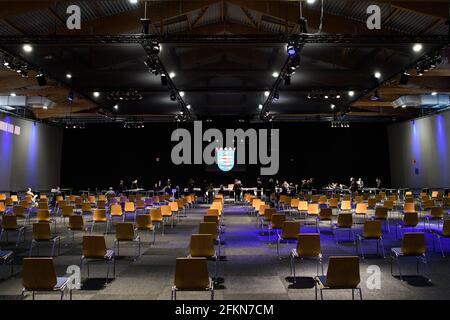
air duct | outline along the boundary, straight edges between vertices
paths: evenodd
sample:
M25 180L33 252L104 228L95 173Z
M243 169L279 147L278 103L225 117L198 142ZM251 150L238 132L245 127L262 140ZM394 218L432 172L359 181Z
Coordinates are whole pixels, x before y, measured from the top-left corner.
M436 95L427 95L407 96L403 96L393 102L393 107L398 108L403 106L419 108L437 108L446 107L450 105L450 94L438 94Z

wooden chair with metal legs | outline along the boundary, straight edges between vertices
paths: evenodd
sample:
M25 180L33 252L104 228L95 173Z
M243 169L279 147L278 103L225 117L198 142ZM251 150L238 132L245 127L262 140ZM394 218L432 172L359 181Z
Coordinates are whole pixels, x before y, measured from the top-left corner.
M117 218L119 218L123 223L125 220L125 216L122 210L122 208L120 204L112 204L110 207L110 219L112 224L114 224L114 219Z
M424 231L426 227L426 221L428 224L428 230L431 231L431 221L437 221L437 225L438 229L440 228L440 224L443 223L444 219L444 212L443 207L437 206L431 207L430 214L425 216L424 219L423 223L424 225Z
M352 211L352 209L351 200L344 200L341 202L340 211L341 212L347 212L347 213Z
M32 240L30 245L29 254L30 258L32 255L33 247L37 247L37 253L39 256L39 248L41 243L51 243L52 247L50 256L53 257L54 255L54 250L57 242L58 244L58 256L60 253L60 236L52 236L51 231L50 224L45 222L39 222L33 224L32 231Z
M419 223L419 219L417 211L413 213L408 213L403 215L403 219L397 223L396 234L396 238L398 239L398 231L400 228L401 234L404 229L410 229L412 230L417 227Z
M355 291L359 292L360 299L362 300L362 292L359 286L360 280L359 257L355 256L331 256L329 260L326 276L320 276L316 277L315 295L317 300L317 285L321 285L320 292L321 300L323 300L323 290L352 290L352 301L355 297Z
M391 275L394 276L393 271L393 265L394 259L397 263L399 274L400 280L403 281L403 276L401 267L400 262L400 258L409 257L416 257L416 264L417 274L419 274L419 266L421 261L425 266L427 263L426 257L425 238L425 234L421 232L415 232L411 233L405 233L400 248L391 248Z
M92 219L91 227L90 232L92 233L96 224L104 224L106 225L105 230L105 234L108 234L110 223L109 219L107 217L106 209L94 209Z
M93 214L92 209L92 207L90 203L88 202L83 202L81 206L81 211L82 215L91 215Z
M16 216L17 217L24 218L29 224L30 222L30 213L29 211L27 212L24 207L20 205L17 205L12 207L12 214Z
M207 259L202 257L197 258L177 258L176 261L174 285L172 286L171 297L172 300L176 300L178 290L179 291L209 291L211 294L211 300L214 300L214 282L209 276L207 263Z
M149 214L138 214L136 217L135 226L135 230L138 232L143 231L147 231L152 233L153 235L153 241L148 241L151 243L155 244L156 237L155 226L152 222L151 215Z
M180 209L178 205L178 202L174 201L172 201L168 203L168 204L171 209L172 213L172 217L173 219L177 219L178 222L179 220L179 211Z
M441 239L449 239L450 237L450 220L444 220L443 224L442 225L442 229L433 231L433 247L434 251L436 251L435 240L435 236L437 239L439 244L442 257L445 257L441 241Z
M114 250L117 249L117 253L116 256L119 256L120 242L130 243L135 246L135 250L134 261L136 261L140 256L140 252L141 244L140 235L136 234L135 229L133 223L129 222L122 222L116 224L116 238L114 242Z
M388 213L388 209L387 209L383 207L376 207L375 212L373 219L381 222L385 221L388 233L390 233L390 226Z
M368 201L367 205L368 209L372 209L373 210L376 208L377 200L376 198L370 198L366 201Z
M153 225L157 225L160 229L161 227L161 234L164 235L164 223L163 218L160 207L149 210L150 211L151 221Z
M320 208L319 214L316 225L317 233L320 233L319 224L320 222L325 221L329 221L330 223L330 229L332 233L333 231L333 225L332 208L322 208L321 210Z
M4 202L0 201L0 215L5 215L6 213L6 207Z
M358 249L360 249L362 259L365 259L362 243L364 241L376 241L377 245L377 254L379 254L379 246L381 246L383 259L385 257L385 253L381 225L381 221L377 220L369 220L364 222L363 233L357 235L356 240L356 253L359 254Z
M292 240L294 241L297 240L297 237L300 232L300 221L285 221L282 226L282 230L281 234L278 235L277 244L277 253L278 259L280 259L281 261L280 251L279 249L281 241L285 241L287 243Z
M164 205L160 207L161 213L163 217L163 224L165 224L165 221L169 220L170 218L171 222L171 228L173 228L174 224L174 215L170 206L171 205Z
M416 212L415 208L415 204L410 202L404 204L403 213L405 214L410 213L414 213Z
M321 266L322 274L324 274L322 260L321 248L320 243L320 233L314 234L297 234L297 247L291 251L290 258L290 263L291 277L293 274L293 282L296 283L296 275L295 260L304 260L313 259L317 261L317 277L319 274L319 265Z
M307 216L305 221L305 225L308 224L308 219L312 220L315 225L317 230L317 220L320 212L320 208L318 203L309 203L308 205Z
M48 209L38 209L36 218L38 223L46 223L53 224L54 228L54 232L56 235L57 230L57 226L56 219L52 218L51 219L50 212Z
M271 221L269 225L269 235L273 229L274 230L276 231L277 238L278 240L279 231L282 230L283 224L286 220L286 215L283 213L279 214L272 214L271 217ZM271 241L270 240L269 238L269 244Z
M65 219L68 218L74 214L74 207L69 205L65 205L60 208L61 214L61 218L63 222L64 227L65 225Z
M21 238L25 242L26 239L25 226L18 225L17 218L17 216L13 215L4 215L2 218L1 230L0 235L0 241L2 240L4 233L6 236L6 241L8 244L9 238L9 233L12 232L17 232L16 246L18 246L20 242Z
M355 236L353 226L353 215L350 213L339 213L337 221L338 222L333 225L333 235L336 243L338 243L337 234L336 234L338 230L348 230L349 236L349 241L351 241L355 244Z
M10 265L10 275L11 277L14 273L14 253L13 251L1 250L0 248L0 260L2 263L2 265Z
M263 227L262 225L264 220L265 210L271 208L270 205L262 203L259 207L259 208L256 213L257 224L257 228L258 227L262 229ZM277 210L275 209L274 209L275 211Z
M366 203L357 203L356 206L355 213L355 217L363 217L363 221L365 221L367 218L368 211L368 207Z
M126 218L127 213L128 214L132 214L133 216L133 221L135 220L136 216L136 212L135 203L133 202L127 201L129 202L125 202L124 209L124 222Z
M68 231L72 233L72 241L76 240L75 239L75 233L77 232L81 232L85 233L86 232L88 227L84 225L84 219L82 215L71 215L70 217L69 215L69 219L68 228L67 226Z
M67 277L57 277L52 258L24 258L23 261L22 284L23 287L21 296L23 300L27 292L31 292L33 301L35 298L35 292L58 292L61 294L60 299L63 300L65 292L69 291L70 300L72 300L72 290L69 285L71 279Z
M192 234L191 236L189 248L189 257L203 257L210 261L214 261L214 279L217 279L218 269L218 264L219 258L214 247L214 245L211 239L211 234Z
M218 251L218 257L220 260L221 256L221 247L222 243L220 234L217 222L201 222L199 225L199 229L198 234L209 234L211 235L213 244L217 245Z
M110 250L106 248L106 243L104 235L84 235L83 238L83 244L82 255L80 261L80 269L82 269L84 261L86 263L88 272L88 278L90 275L90 269L89 267L90 263L99 262L103 262L107 263L106 283L108 283L109 278L110 266L113 265L113 278L115 278L115 257L114 250Z
M338 208L339 199L337 198L330 198L328 201L328 208L333 209L331 210L335 209L339 209Z
M299 203L297 209L299 214L299 218L306 218L308 211L308 202L306 201L299 201Z
M274 208L265 208L264 211L264 215L261 217L260 222L261 232L263 235L263 230L265 226L267 226L268 240L270 242L271 231L270 228L272 215L276 214L276 209Z

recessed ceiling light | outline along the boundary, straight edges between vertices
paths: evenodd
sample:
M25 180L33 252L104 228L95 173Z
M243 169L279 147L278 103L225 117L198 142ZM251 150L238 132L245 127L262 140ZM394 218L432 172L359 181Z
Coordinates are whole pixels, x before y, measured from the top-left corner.
M258 107L259 110L262 110L263 109L263 105L261 104L259 104Z
M355 95L355 92L353 91L349 91L348 94L351 98L352 97Z
M174 78L176 76L175 72L170 72L169 74L170 78Z
M24 44L26 45L22 45L24 46L22 47L24 51L28 53L33 51L33 47L29 44Z
M436 92L432 92L431 95L435 96L439 93Z
M184 91L180 91L179 93L180 97L184 97L185 94Z
M94 92L93 94L94 98L95 96L96 98L100 96L100 93L98 92Z
M341 95L339 94L335 96L337 97L335 98L340 99L341 97Z
M15 97L16 95L17 94L13 92L9 94L11 95L9 96Z
M265 97L267 97L271 94L270 93L269 91L265 91L264 93Z
M415 52L419 52L422 51L423 47L423 45L419 43L417 45L416 43L413 47L413 51Z
M405 104L400 107L405 108L407 107L407 106Z
M327 99L330 97L327 95L325 95L324 98Z
M116 104L116 106L115 104L113 108L115 108L113 109L117 111L119 108L120 107Z
M189 110L191 109L191 105L189 104L185 107Z
M381 74L381 73L377 71L377 72L374 73L375 78L380 79L382 75Z
M47 110L48 107L47 106L43 106L43 109L46 110Z
M334 109L335 107L335 105L333 104L331 104L331 109Z
M128 1L132 4L137 4L138 2L138 0L130 0Z
M315 0L307 0L307 3L310 4L314 4L315 2Z
M279 75L279 73L277 72L273 72L272 76L275 78L277 78Z
M68 73L66 74L66 78L71 79L72 78L72 74Z

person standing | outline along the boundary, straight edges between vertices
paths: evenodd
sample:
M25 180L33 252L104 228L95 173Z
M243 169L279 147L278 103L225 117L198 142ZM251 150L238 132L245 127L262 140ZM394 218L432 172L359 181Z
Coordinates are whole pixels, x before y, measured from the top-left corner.
M236 179L234 185L235 197L235 201L241 201L242 186L242 182L240 180Z

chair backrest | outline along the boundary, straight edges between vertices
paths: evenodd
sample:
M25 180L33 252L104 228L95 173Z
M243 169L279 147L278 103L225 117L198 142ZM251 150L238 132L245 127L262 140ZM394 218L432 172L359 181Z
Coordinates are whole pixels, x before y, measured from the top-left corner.
M435 206L435 201L433 200L425 200L423 203L424 209L430 209Z
M270 205L263 204L261 205L260 206L258 210L259 215L262 216L264 215L265 209L269 209L270 207Z
M50 222L50 213L48 209L38 209L37 214L37 221L40 222Z
M413 202L411 203L412 202L408 202L404 204L404 213L411 213L415 212L415 206Z
M351 213L340 213L338 216L337 222L337 226L340 228L351 228L353 224L353 217Z
M190 251L190 255L193 257L204 257L206 258L214 256L215 253L213 241L212 243L211 238L211 234L192 234L191 236L189 249Z
M308 211L308 202L306 201L299 201L298 208L299 211Z
M330 198L328 202L328 206L331 208L336 208L338 207L338 203L339 199L337 198Z
M94 222L106 222L107 220L106 209L95 209L93 213L93 217L92 218Z
M2 218L2 229L7 230L13 230L17 229L17 216L13 215L4 215Z
M170 206L168 205L164 205L160 207L161 212L163 216L170 216L172 215L172 211Z
M34 240L41 241L47 241L51 240L52 236L51 235L51 231L50 224L45 222L39 222L37 223L33 223L32 232L32 237Z
M38 209L43 210L48 210L48 203L46 202L40 201L38 204Z
M210 216L210 215L217 216L218 218L219 214L219 210L217 209L208 209L207 211L207 215Z
M412 196L409 196L405 197L405 203L414 203L414 198Z
M169 202L168 204L170 207L172 212L177 212L179 208L178 207L178 203L176 202Z
M367 204L363 203L357 203L355 213L358 214L367 214L368 207Z
M444 212L443 208L438 206L433 206L435 207L432 207L430 212L430 216L434 218L443 218L444 214Z
M301 201L297 198L292 198L291 200L290 207L293 208L297 208L299 204L299 201Z
M134 227L133 223L129 222L118 222L120 223L116 223L116 239L120 241L130 241L134 239Z
M66 201L64 200L58 200L57 203L57 207L61 209L63 207L67 205Z
M351 210L351 200L343 200L341 203L341 210Z
M296 250L299 257L318 257L321 253L320 238L320 234L316 233L312 233L310 234L298 234L297 237L297 246Z
M23 261L22 282L23 288L24 288L30 291L48 290L51 291L57 283L57 278L53 263L53 258L24 258Z
M106 200L106 195L102 194L101 193L98 197L98 201L106 201L107 199Z
M83 202L81 208L82 212L89 212L89 214L92 210L91 204L88 202Z
M282 232L281 237L288 240L293 239L297 239L297 237L300 232L300 221L284 221L282 225Z
M17 205L13 207L13 215L20 216L20 217L24 216L25 211L23 206L19 205Z
M285 214L272 214L271 219L271 223L272 229L281 229L283 225L283 224L286 220L286 218Z
M69 229L74 230L79 230L79 231L83 230L84 226L84 220L82 215L70 215L69 218Z
M11 198L14 203L17 203L18 201L18 196L16 195L11 195Z
M450 206L450 197L447 197L443 198L443 206L447 207Z
M99 258L104 258L106 253L106 246L105 237L102 235L87 235L83 236L83 256L86 258L96 258L101 259Z
M5 193L1 193L0 196L0 201L5 201L6 199L6 194Z
M319 213L319 204L317 203L309 203L308 206L308 215L318 215Z
M383 207L389 209L387 210L392 210L393 208L394 202L391 200L385 200L383 203Z
M364 222L363 232L363 236L366 238L375 238L379 239L382 236L381 221L377 220L368 220Z
M355 203L359 204L363 202L363 197L361 196L356 196L354 200L355 202Z
M5 205L9 207L9 206L13 206L14 203L12 199L10 198L6 198L4 204L5 202Z
M383 207L376 207L375 210L375 218L378 219L387 219L388 215L388 209Z
M175 275L174 284L177 289L184 290L203 290L209 286L209 276L208 271L207 262L206 258L177 258L176 260Z
M403 216L403 223L405 227L413 227L417 226L419 222L418 213L414 212L415 213L405 213Z
M150 210L151 221L161 222L163 218L162 216L161 209L159 208L155 208Z
M321 208L320 211L319 216L320 220L331 220L332 218L332 208Z
M414 256L419 256L425 253L425 237L424 233L420 232L414 232L410 233L405 233L402 242L401 247L401 251L403 255Z
M274 208L266 208L264 211L264 220L267 221L271 221L271 218L273 214L276 214L276 209Z
M69 217L73 215L73 208L74 210L73 206L66 205L62 207L61 208L61 213L63 217Z
M329 261L327 272L326 285L327 287L339 289L355 288L359 285L360 281L359 257L355 256L330 256Z
M205 215L204 218L204 222L211 222L218 223L219 221L218 216L214 215Z
M0 202L0 212L3 213L6 211L5 204L4 202Z
M92 195L91 195L89 196L88 197L88 202L92 203L90 204L95 204L96 202L96 197Z
M105 209L106 207L106 200L98 200L97 203L97 208L100 209Z
M326 204L328 201L327 197L324 195L323 195L319 197L318 203L321 204Z
M140 230L148 230L152 228L151 214L141 214L136 216L136 228Z
M135 203L133 202L126 202L124 208L125 212L134 212L135 210Z
M199 226L199 230L198 233L201 234L210 234L212 238L212 240L215 240L217 238L218 232L217 223L211 222L200 222Z
M113 216L122 216L123 212L122 213L122 208L120 204L114 204L110 206L110 214Z
M442 235L445 237L450 237L450 220L444 220L442 228Z

